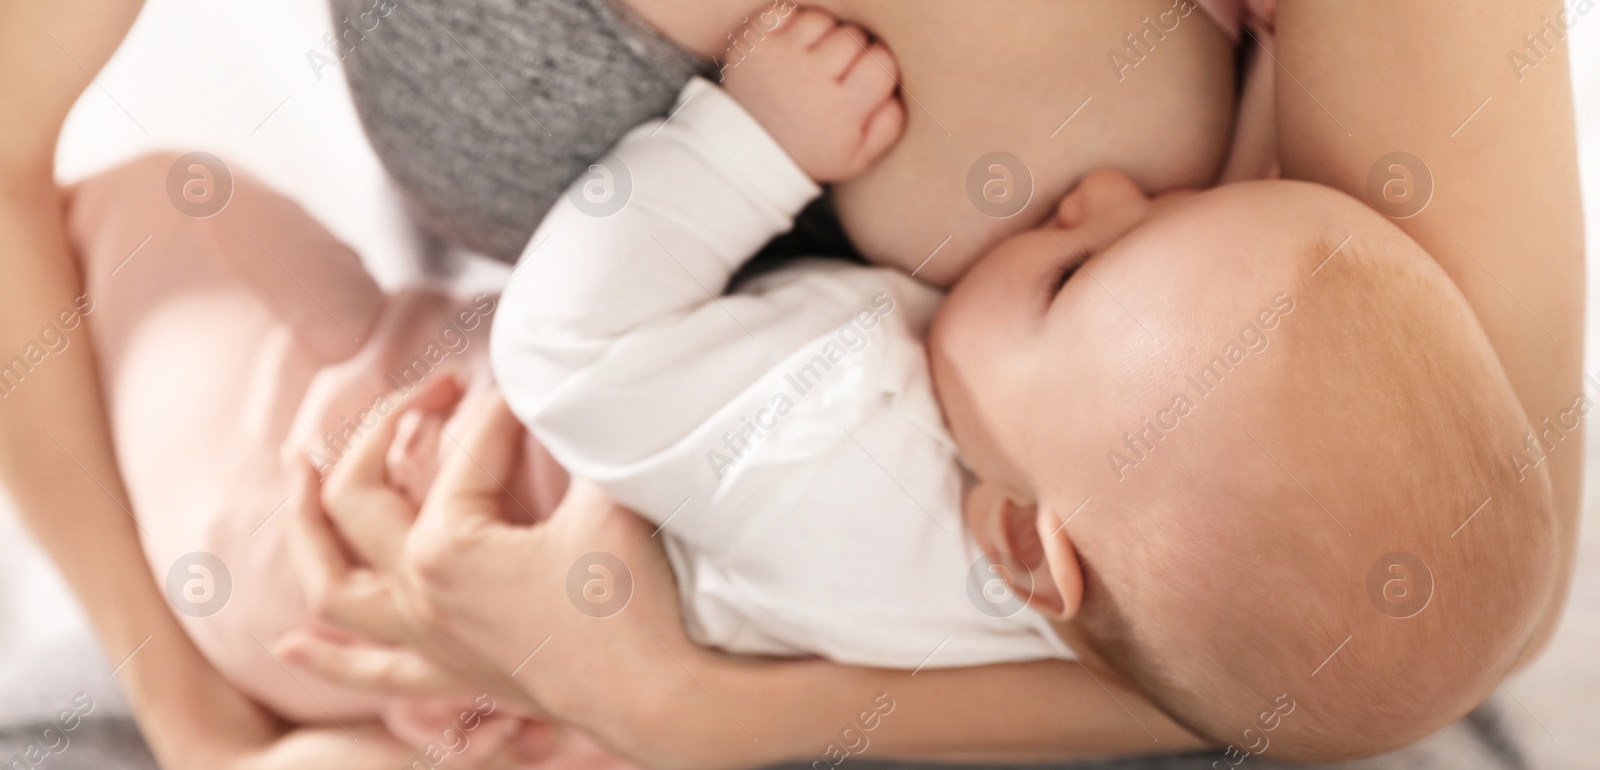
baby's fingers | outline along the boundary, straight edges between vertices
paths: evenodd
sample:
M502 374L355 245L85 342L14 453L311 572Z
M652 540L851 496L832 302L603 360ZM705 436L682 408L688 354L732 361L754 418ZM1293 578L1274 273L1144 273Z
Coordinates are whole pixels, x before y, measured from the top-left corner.
M416 512L406 489L394 487L388 475L388 457L403 417L413 410L444 409L460 399L460 386L450 377L433 377L408 395L395 394L387 400L388 410L379 412L371 422L360 426L364 433L328 477L322 495L323 505L357 558L387 573L395 566Z

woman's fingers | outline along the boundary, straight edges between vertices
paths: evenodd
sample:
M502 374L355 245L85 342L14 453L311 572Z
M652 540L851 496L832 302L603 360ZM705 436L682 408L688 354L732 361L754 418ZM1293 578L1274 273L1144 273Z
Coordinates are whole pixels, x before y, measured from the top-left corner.
M350 562L333 531L320 504L320 493L317 473L305 459L296 457L290 468L291 494L287 504L292 513L289 541L291 561L311 602L316 605L319 597L329 594L335 585L341 584L351 569Z
M400 643L407 638L406 627L396 610L384 580L370 570L354 567L318 501L317 473L303 460L298 460L292 470L290 505L293 515L290 523L289 548L291 561L304 589L308 608L313 615L367 637L390 643Z
M394 406L378 416L371 426L361 425L365 432L329 475L323 493L323 502L344 540L361 560L388 574L397 566L405 541L415 517L415 509L405 491L391 486L387 474L387 458L404 415L414 410L444 409L460 399L460 386L452 376L434 376L407 395L394 394L389 400Z
M421 654L409 649L374 645L360 642L342 642L305 631L292 631L279 641L276 653L287 662L292 663L333 684L382 694L426 697L455 695L470 696L469 688L448 672Z
M462 430L457 434L446 434L453 445L424 504L418 527L429 528L471 517L482 519L497 519L503 496L508 494L505 481L510 478L520 454L523 428L497 388L492 388L473 405Z

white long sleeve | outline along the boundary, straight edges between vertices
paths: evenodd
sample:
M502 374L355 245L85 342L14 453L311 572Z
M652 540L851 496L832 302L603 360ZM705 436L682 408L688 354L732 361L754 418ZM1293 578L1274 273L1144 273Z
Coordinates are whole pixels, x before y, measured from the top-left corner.
M559 463L659 525L684 597L686 623L695 640L736 652L773 655L820 654L845 663L899 667L968 665L1064 655L1033 612L997 618L973 606L967 577L975 556L961 521L962 471L932 391L922 341L942 295L901 273L829 260L800 261L724 294L730 276L773 236L783 233L818 190L739 104L708 82L693 81L670 119L640 126L605 161L617 191L631 183L626 204L606 217L589 216L574 200L585 181L557 205L533 238L502 299L490 343L495 374L512 408Z
M607 217L590 216L577 202L591 180L579 180L535 233L504 294L491 345L495 374L513 409L561 463L659 523L678 510L677 524L688 525L718 486L705 456L722 438L694 452L676 447L747 397L783 357L846 319L794 291L788 297L722 296L731 275L773 237L788 230L798 212L820 191L752 117L722 90L698 78L687 85L671 118L635 128L604 161L617 195L632 178L625 205Z

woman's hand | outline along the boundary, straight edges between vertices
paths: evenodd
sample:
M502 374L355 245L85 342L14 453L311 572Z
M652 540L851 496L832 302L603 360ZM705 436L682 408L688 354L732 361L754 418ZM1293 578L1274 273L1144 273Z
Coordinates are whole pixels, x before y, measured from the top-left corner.
M326 585L331 617L350 632L379 635L394 622L381 616L392 611L422 648L456 675L514 690L553 718L576 726L616 751L651 767L737 768L822 756L860 743L859 713L886 696L898 705L871 737L874 754L880 757L1022 761L1188 750L1203 745L1119 683L1107 683L1070 661L912 672L852 668L814 659L787 661L729 656L696 648L683 630L676 590L660 543L649 525L590 486L576 481L551 520L532 525L506 501L502 483L515 467L522 429L497 393L468 408L471 416L397 557L366 559L400 566L387 575L351 567L318 509L295 538L326 537L301 567L313 584ZM414 650L300 642L288 645L287 656L336 684L403 691L426 687L431 675ZM383 484L381 473L369 472L347 479L325 496L331 510L344 508L344 499L382 500L358 494L362 486ZM350 521L393 528L407 517L345 511ZM392 536L367 532L368 543L394 543ZM333 609L342 598L374 609ZM383 423L370 436L389 435ZM563 745L593 748L577 739ZM383 590L362 586L382 580Z
M350 562L321 505L317 472L301 459L292 466L290 555L300 576L311 612L329 624L361 634L331 635L324 627L292 630L278 641L275 652L281 659L348 687L383 694L427 697L449 695L472 696L472 687L416 649L420 644L396 610L387 574ZM401 508L390 512L402 514L409 523L410 511ZM367 504L390 502L368 497Z
M426 629L440 644L471 653L483 675L501 673L557 717L611 733L618 714L634 712L639 698L685 685L683 659L700 653L684 634L675 584L659 540L645 521L612 503L592 485L575 482L550 521L531 525L505 514L505 484L517 461L522 428L497 391L474 406L468 426L431 491L406 546L401 611L417 626Z
M301 457L286 458L290 469L291 555L313 614L330 625L352 633L332 634L322 627L293 630L278 641L277 653L286 660L343 685L372 692L425 697L455 695L467 697L488 690L529 710L532 706L521 693L502 688L497 680L473 682L468 675L435 662L454 660L453 652L429 646L429 640L415 633L397 611L393 587L416 510L405 494L385 483L386 457L403 414L417 410L444 410L455 406L463 392L454 378L438 376L411 393L391 399L397 406L357 443L329 475L326 485L320 484L317 472Z
M679 663L698 653L682 631L675 588L659 543L643 520L614 506L592 487L574 486L551 522L530 523L506 491L520 456L522 428L496 391L467 407L470 415L419 514L385 479L384 457L405 411L451 406L461 393L455 385L431 385L405 397L345 456L319 492L316 473L299 460L294 483L292 544L295 561L315 613L323 620L367 641L335 638L315 629L296 630L279 641L282 657L330 681L366 690L415 695L485 690L528 713L553 715L625 741L627 719L650 693L674 694L686 679Z

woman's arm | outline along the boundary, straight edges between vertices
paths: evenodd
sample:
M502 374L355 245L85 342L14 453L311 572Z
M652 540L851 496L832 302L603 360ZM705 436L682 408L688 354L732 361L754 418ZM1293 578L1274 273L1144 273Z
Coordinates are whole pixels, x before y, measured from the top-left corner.
M986 762L1057 761L1198 751L1206 747L1133 691L1117 682L1093 675L1076 662L1055 661L913 671L854 668L822 660L775 661L720 655L687 645L674 653L687 675L664 677L670 685L645 688L656 700L641 701L628 722L605 733L630 755L647 758L660 768L740 768L782 761L837 763L846 755L865 755L875 759Z
M1387 2L1376 0L1336 3L1283 0L1278 17L1278 59L1289 76L1278 78L1279 133L1284 176L1325 183L1387 210L1368 195L1369 175L1381 157L1398 150L1420 158L1432 180L1432 200L1420 214L1395 222L1435 257L1464 293L1482 323L1528 415L1531 433L1544 433L1563 554L1558 591L1550 599L1545 622L1523 659L1536 657L1555 628L1570 580L1576 546L1584 437L1572 408L1584 391L1581 379L1586 281L1574 120L1565 28L1553 34L1544 22L1570 18L1559 0L1459 4ZM1402 172L1386 164L1375 172L1393 179Z
M885 670L844 666L824 660L780 660L729 655L697 647L684 632L674 579L650 524L579 481L545 528L504 525L497 510L501 486L483 468L496 468L496 451L465 435L455 472L443 471L408 543L409 618L425 622L481 662L481 673L517 671L508 681L554 716L584 729L618 752L648 767L666 770L732 770L783 762L831 759L871 750L874 758L987 761L1096 758L1199 750L1203 745L1125 685L1092 674L1076 662L1052 661L955 669ZM627 567L632 597L617 615L595 618L571 598L576 568L596 552L610 554ZM576 578L584 588L599 576L616 591L618 576L589 570ZM437 493L452 486L460 497Z
M82 293L81 277L64 229L64 200L54 178L53 152L68 110L110 56L140 10L140 0L17 0L0 7L0 202L0 482L82 602L130 700L145 738L164 768L388 768L404 766L415 752L371 725L351 725L351 730L291 729L232 687L198 651L170 612L146 562L111 445L91 347L81 344L30 362L26 347Z
M145 562L108 437L91 349L78 344L32 368L24 357L26 346L83 290L77 266L64 234L62 197L54 179L53 157L59 130L71 105L111 54L141 8L140 1L26 0L7 4L0 14L0 145L0 367L0 478L33 532L54 559L91 617L103 647L113 662L128 658L118 674L157 756L176 767L192 763L206 725L227 724L266 731L273 723L229 687L204 660L169 612Z
M700 649L685 634L673 576L652 526L583 482L576 482L551 520L536 527L504 514L504 480L515 466L522 428L498 397L477 404L403 547L404 554L358 554L369 565L401 565L382 591L373 591L325 526L321 509L294 507L297 562L320 614L362 635L424 648L470 681L522 693L531 707L586 730L614 749L649 767L711 770L830 758L871 750L875 757L1006 760L1168 753L1201 747L1136 693L1068 661L895 672L849 667L826 662L743 658ZM400 505L400 495L383 495L382 455L403 409L381 418L329 479L321 497L336 523L403 527L414 517L409 507L380 514L371 505ZM410 654L369 648L340 653L300 638L281 648L286 657L341 684L407 692L406 671L418 672L418 692L434 686L435 677ZM590 589L628 593L625 606L613 615L588 611L580 599ZM419 638L398 639L385 618L397 606ZM617 559L603 572L582 569L598 551ZM368 537L344 543L401 542L399 537Z

